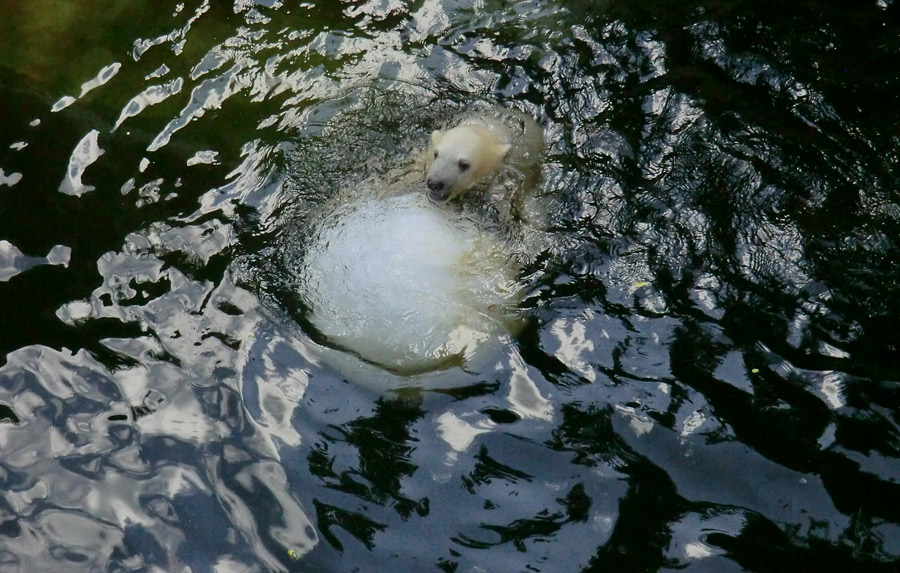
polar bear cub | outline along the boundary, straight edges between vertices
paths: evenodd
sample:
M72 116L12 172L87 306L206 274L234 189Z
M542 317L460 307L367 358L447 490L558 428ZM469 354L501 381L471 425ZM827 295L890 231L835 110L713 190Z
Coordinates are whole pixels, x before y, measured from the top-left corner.
M349 189L333 209L314 224L300 270L309 322L324 343L354 358L348 362L367 364L403 376L440 371L487 357L495 351L508 330L520 323L516 308L524 293L518 278L520 268L509 241L486 219L435 204L446 202L508 166L513 170L504 181L514 194L529 187L528 173L540 173L541 129L531 117L516 111L496 107L470 115L450 130L433 132L429 151L395 174L363 186L366 193L360 198L360 188ZM426 162L428 197L420 191ZM340 352L334 363L342 363Z
M431 144L426 158L430 163L425 180L429 196L433 201L444 202L450 200L479 182L483 178L499 171L505 159L529 178L536 167L543 145L542 130L530 116L514 110L500 109L494 113L495 117L484 114L469 117L452 129L432 131Z

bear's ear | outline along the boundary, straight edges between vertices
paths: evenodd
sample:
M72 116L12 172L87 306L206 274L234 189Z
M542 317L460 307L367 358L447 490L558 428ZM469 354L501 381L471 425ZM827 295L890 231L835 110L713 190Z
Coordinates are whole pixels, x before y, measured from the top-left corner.
M496 153L499 159L504 159L507 154L511 148L511 144L499 144L495 146Z
M434 146L438 145L443 138L445 134L445 132L441 130L434 130L431 134L431 144Z

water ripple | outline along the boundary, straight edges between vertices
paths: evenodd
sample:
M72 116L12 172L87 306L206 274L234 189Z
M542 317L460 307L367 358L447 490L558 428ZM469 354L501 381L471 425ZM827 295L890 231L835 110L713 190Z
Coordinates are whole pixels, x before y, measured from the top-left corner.
M899 557L900 514L892 504L900 477L900 421L897 417L898 196L897 4L883 1L851 8L649 2L359 1L361 2L198 1L161 7L128 3L11 4L0 28L0 120L0 351L0 563L21 570L457 570L658 569L889 568ZM472 365L405 377L353 359L321 338L309 320L300 265L320 224L374 181L391 184L409 175L431 132L495 101L538 119L546 141L540 188L524 202L524 222L501 233L520 268L522 325ZM503 226L506 207L475 201L459 208ZM488 188L490 199L504 198L515 178Z

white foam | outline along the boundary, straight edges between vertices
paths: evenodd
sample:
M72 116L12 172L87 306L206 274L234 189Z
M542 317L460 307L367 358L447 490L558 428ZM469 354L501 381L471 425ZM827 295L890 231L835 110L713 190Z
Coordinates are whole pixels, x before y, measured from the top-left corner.
M507 247L497 235L452 210L432 204L421 192L386 198L365 198L341 207L319 224L305 256L302 273L312 324L333 344L372 362L396 371L430 371L452 362L469 358L478 346L503 329L503 313L518 301L517 268L511 264Z

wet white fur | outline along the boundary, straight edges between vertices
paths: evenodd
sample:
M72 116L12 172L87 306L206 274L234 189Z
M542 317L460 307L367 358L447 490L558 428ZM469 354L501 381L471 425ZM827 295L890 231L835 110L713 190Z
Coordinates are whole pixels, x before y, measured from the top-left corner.
M496 134L480 125L474 124L464 124L446 131L436 130L431 133L431 163L426 178L426 183L433 198L437 200L450 200L482 179L485 175L495 173L499 168L511 145L505 142Z
M531 117L517 111L498 108L492 111L470 116L451 129L432 131L431 144L426 154L426 159L429 163L425 180L431 198L438 201L448 201L474 186L487 176L498 173L504 161L526 175L526 183L535 184L539 170L539 159L543 146L541 129Z

